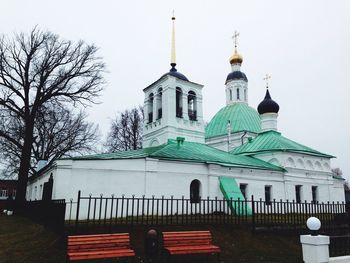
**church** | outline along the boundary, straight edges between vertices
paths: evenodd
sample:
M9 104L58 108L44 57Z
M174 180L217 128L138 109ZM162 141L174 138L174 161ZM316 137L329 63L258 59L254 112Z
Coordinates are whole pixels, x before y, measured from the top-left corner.
M82 195L127 196L145 197L160 196L179 198L183 196L192 200L209 197L250 199L253 194L255 199L261 199L269 202L274 199L279 200L294 200L298 202L310 202L345 201L343 179L333 176L331 169L331 160L334 156L310 148L283 136L282 132L278 130L278 114L281 107L272 98L267 84L266 94L256 109L248 104L248 78L242 71L243 57L239 54L236 42L234 51L229 60L231 69L227 76L225 83L226 105L219 110L206 126L203 117L203 103L202 90L204 86L189 79L177 70L175 54L175 17L172 17L173 29L172 36L171 69L157 80L143 89L144 95L144 111L143 148L138 150L83 156L56 160L52 165L43 168L35 175L28 179L27 200L42 200L44 183L53 180L52 199L76 200L78 191L81 190Z

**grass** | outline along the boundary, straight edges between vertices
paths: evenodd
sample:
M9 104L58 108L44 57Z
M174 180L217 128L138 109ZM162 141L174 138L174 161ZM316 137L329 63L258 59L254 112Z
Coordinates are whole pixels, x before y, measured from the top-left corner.
M298 235L258 234L253 234L248 230L241 228L225 226L194 226L180 227L173 226L169 227L164 226L155 228L160 233L164 231L189 230L204 230L209 229L213 235L213 243L220 246L223 252L221 257L222 262L229 263L234 262L255 263L259 262L270 263L295 263L302 262L301 246ZM66 251L65 238L57 234L46 229L42 226L34 223L27 219L15 216L8 217L0 214L0 263L19 263L24 262L28 263L53 262L65 262L65 255ZM149 228L144 226L136 226L131 229L125 226L118 229L117 232L131 232L132 245L138 255L134 263L148 262L144 254L144 242L145 234ZM185 263L189 262L193 263L206 262L206 255L186 255L173 257L172 262ZM209 262L215 262L215 256L209 258ZM161 262L159 258L155 258L151 262ZM96 261L81 261L84 262L102 262L100 259ZM103 262L117 262L110 260L104 260Z
M0 263L35 262L65 262L65 252L64 239L58 235L45 229L43 226L32 223L29 219L13 216L6 216L2 214L0 216Z

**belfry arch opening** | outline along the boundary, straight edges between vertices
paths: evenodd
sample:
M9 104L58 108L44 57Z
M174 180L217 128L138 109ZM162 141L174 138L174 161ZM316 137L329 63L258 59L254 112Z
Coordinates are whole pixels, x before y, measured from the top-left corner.
M192 181L190 185L190 202L193 203L199 203L201 198L201 182L198 180L196 179Z
M162 88L159 88L157 92L157 97L156 101L157 105L157 120L162 118Z
M183 111L182 113L183 108L182 103L182 96L183 94L181 88L177 87L176 90L176 117L181 118L183 117Z
M148 111L148 123L152 123L153 121L153 107L154 99L154 95L152 92L149 96Z
M237 97L237 100L240 100L240 91L238 87L236 90L237 95L236 93Z
M192 91L189 91L188 96L188 112L189 120L196 121L197 119L197 102L196 93Z

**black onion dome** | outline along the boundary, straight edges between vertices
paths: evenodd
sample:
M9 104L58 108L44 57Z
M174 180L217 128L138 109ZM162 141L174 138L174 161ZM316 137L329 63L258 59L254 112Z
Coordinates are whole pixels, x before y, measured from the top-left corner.
M226 79L226 83L231 80L243 80L247 82L248 82L248 80L246 76L243 72L239 71L234 71L230 73L229 73Z
M166 76L168 75L173 76L182 80L189 81L187 77L181 73L177 71L176 67L175 69L176 64L171 64L172 67L169 72L166 73L161 77Z
M279 105L273 100L272 100L268 89L267 89L265 97L263 101L259 104L257 109L259 113L259 114L270 113L278 113L279 109Z

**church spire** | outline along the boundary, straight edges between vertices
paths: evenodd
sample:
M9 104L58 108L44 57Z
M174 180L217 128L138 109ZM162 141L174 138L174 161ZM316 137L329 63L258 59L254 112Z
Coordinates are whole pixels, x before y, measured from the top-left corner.
M230 58L230 63L231 65L235 64L239 64L239 65L241 64L243 60L242 56L238 53L237 48L238 36L240 35L236 30L234 34L232 37L234 40L235 48L234 53Z
M172 36L171 53L171 62L170 64L174 69L176 65L176 58L175 41L175 18L174 11L173 9L173 14L171 20L172 18Z

